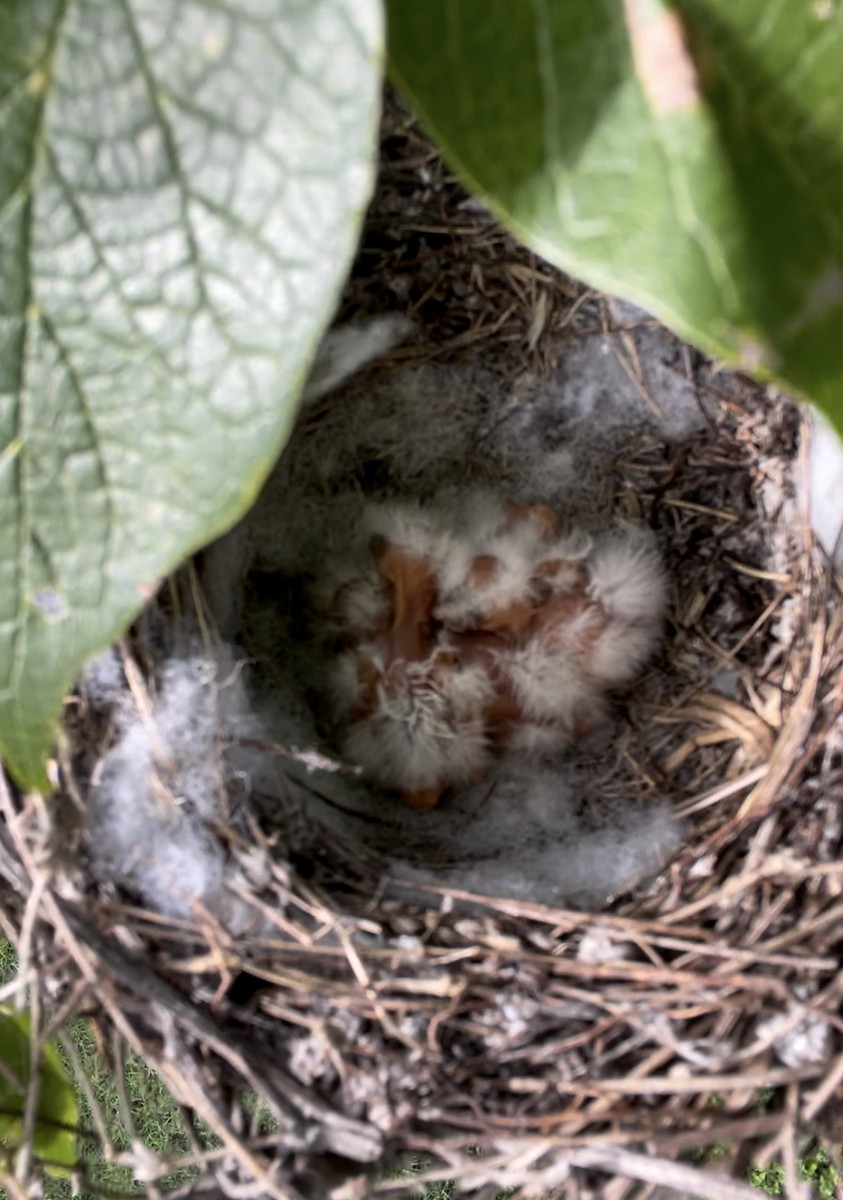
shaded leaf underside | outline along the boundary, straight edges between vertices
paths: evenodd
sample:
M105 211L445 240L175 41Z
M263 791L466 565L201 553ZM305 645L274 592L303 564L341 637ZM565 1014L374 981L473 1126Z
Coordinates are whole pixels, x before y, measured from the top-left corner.
M391 62L395 73L466 180L528 244L575 276L641 304L701 346L737 365L781 379L822 405L843 429L843 9L835 0L677 0L568 0L562 5L543 0L431 0L422 7L389 0Z

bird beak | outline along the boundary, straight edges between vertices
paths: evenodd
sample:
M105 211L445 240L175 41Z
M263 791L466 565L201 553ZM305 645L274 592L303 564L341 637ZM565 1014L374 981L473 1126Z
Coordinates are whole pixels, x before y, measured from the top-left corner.
M445 788L437 786L413 792L404 790L400 791L401 799L410 807L419 811L429 811L435 808Z

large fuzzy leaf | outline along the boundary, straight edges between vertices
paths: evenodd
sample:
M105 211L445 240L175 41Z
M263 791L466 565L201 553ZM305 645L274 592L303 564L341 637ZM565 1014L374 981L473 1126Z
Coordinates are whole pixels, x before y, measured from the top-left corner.
M348 267L371 181L381 70L380 0L18 0L0 3L0 721L0 747L17 779L29 786L44 784L43 762L62 695L84 660L118 634L172 566L232 523L252 501L289 430L297 394Z
M781 378L822 405L843 429L843 6L836 0L568 0L426 0L423 5L388 0L392 68L457 167L500 217L541 254L594 285L636 301L709 350L741 366Z

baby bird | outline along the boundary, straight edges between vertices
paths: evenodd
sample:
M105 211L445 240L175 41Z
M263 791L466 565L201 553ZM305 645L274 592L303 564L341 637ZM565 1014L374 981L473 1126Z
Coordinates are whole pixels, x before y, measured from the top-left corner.
M603 717L606 691L632 678L657 644L665 605L665 578L650 537L638 530L616 530L595 538L581 532L561 532L559 516L548 505L508 506L481 494L452 512L401 505L373 505L367 515L370 537L366 560L346 566L343 579L333 590L328 617L343 649L334 666L331 692L345 756L362 766L368 776L416 809L433 809L450 786L482 780L500 753L546 754L570 744L590 731Z

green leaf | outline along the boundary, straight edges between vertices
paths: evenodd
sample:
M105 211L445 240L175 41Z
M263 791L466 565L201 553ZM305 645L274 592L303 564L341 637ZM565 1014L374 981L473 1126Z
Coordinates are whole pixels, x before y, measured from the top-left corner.
M636 301L709 351L741 366L782 379L820 404L843 430L843 7L839 0L620 0L428 0L422 5L388 0L390 58L394 72L462 175L508 225L539 253L590 284Z
M44 1165L49 1174L60 1177L69 1176L77 1161L75 1128L78 1122L77 1104L74 1090L55 1047L49 1043L42 1048L40 1089L33 1146L34 1154ZM29 1012L14 1012L0 1006L0 1145L12 1151L18 1150L22 1142L26 1087L30 1078L30 1047L31 1029ZM17 1088L11 1080L19 1081L24 1090Z
M62 696L84 662L122 630L167 573L191 552L228 528L249 506L288 435L303 378L344 281L371 186L381 77L381 0L4 0L0 7L0 752L25 786L45 787L43 763Z

